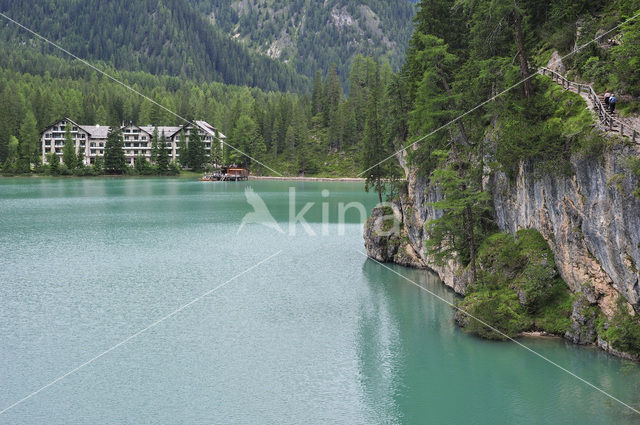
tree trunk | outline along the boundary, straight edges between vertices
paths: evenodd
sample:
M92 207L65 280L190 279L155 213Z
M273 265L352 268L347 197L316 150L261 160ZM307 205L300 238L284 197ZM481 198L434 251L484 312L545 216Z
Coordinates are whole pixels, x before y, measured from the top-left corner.
M531 87L529 79L529 71L528 64L524 42L524 39L522 31L522 17L518 9L517 2L514 0L514 5L515 9L514 14L514 28L520 59L519 63L523 79L525 80L523 84L524 92L526 98L530 98L531 94Z
M379 175L378 174L377 181L377 190L379 199L379 203L381 206L382 202L382 192L381 179Z
M441 78L445 89L450 100L449 101L451 108L455 110L458 108L453 99L451 95L450 87L446 78L443 74ZM470 143L466 131L461 118L457 120L457 124L462 137L467 147Z

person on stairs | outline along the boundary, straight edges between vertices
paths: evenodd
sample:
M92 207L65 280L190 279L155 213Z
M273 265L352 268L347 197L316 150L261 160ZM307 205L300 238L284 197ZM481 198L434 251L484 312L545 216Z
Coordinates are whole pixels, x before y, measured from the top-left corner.
M616 104L617 100L615 96L614 95L611 95L610 99L609 97L609 106L610 112L612 115L615 111Z
M605 106L608 110L609 108L609 100L611 96L611 95L608 91L606 94L605 92L604 99Z

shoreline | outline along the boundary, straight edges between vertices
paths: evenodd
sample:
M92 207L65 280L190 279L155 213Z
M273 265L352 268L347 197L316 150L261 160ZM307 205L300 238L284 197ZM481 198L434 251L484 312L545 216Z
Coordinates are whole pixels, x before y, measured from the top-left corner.
M334 178L330 177L296 177L262 176L249 176L249 180L262 180L285 181L298 181L321 182L329 182L333 181L338 182L365 182L366 178L348 177L338 177Z
M553 334L543 331L524 331L526 332L521 332L519 336L529 338L555 339L564 339L564 337L560 335Z
M27 179L32 178L63 179L79 179L88 178L92 179L99 178L162 178L185 179L193 179L197 180L202 175L190 173L188 174L174 175L170 176L150 175L90 175L86 176L64 175L25 174L13 175L6 175L0 174L0 178L23 178ZM249 176L248 180L283 181L297 181L320 182L365 182L366 178L346 177L302 177L256 176Z

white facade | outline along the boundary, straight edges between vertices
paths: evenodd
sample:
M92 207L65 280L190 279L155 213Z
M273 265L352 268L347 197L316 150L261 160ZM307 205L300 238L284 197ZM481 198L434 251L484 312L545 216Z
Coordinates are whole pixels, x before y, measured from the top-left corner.
M95 159L104 156L104 148L110 127L98 125L92 126L80 125L66 118L46 128L41 135L41 143L43 163L47 162L47 154L55 152L61 161L62 159L66 126L70 124L72 137L76 145L76 155L84 147L84 165L95 164ZM214 141L220 144L221 149L226 137L209 124L203 121L196 121L195 126L188 124L181 126L157 126L158 134L161 139L164 133L166 141L166 148L169 152L170 160L176 160L179 156L179 149L178 142L184 130L187 144L191 133L196 126L205 147L206 154L209 158ZM132 166L136 157L143 156L150 161L151 157L151 147L153 135L156 127L152 126L138 126L131 124L121 127L126 162Z

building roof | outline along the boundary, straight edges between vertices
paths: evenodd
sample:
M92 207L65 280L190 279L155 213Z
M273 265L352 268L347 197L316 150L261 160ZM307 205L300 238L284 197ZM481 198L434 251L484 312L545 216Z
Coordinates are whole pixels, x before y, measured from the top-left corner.
M152 136L152 131L151 133L143 129L143 127L138 126L134 124L130 123L131 124L126 125L120 128L123 130L129 127L132 128L136 128L149 135L150 136Z
M109 126L101 125L80 125L65 117L46 127L40 134L44 133L54 126L67 121L71 123L89 134L91 138L98 139L106 139L110 128ZM226 139L226 136L220 132L214 127L205 121L195 121L196 125L208 134L219 139ZM171 138L187 126L186 124L182 126L157 126L158 132L160 136L164 133L166 138ZM151 125L143 126L139 126L132 124L124 126L121 129L131 126L136 127L149 134L152 136L156 127Z
M196 124L206 132L212 136L213 137L215 137L219 139L226 139L226 136L220 132L214 127L212 126L208 123L204 121L195 121Z
M68 121L73 125L77 127L82 127L70 119L66 117L64 117L47 126L40 134L42 135L43 134L53 127L60 124L65 122Z
M110 128L109 126L95 125L96 126L78 125L78 127L88 133L92 138L97 139L106 139Z
M171 138L183 128L182 126L158 126L158 135L161 137L164 132L166 138ZM151 135L153 135L156 127L154 126L140 126L141 129Z

